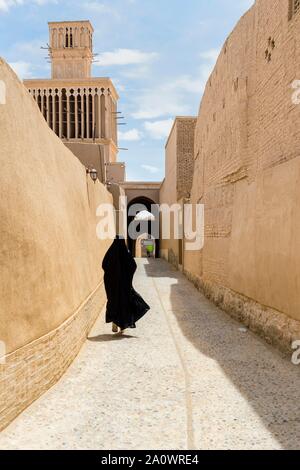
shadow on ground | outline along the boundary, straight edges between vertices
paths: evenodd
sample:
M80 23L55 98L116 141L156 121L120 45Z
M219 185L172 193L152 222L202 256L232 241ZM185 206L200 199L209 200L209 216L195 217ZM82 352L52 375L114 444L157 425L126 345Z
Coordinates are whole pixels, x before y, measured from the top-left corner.
M119 341L127 339L138 339L138 337L134 336L127 335L123 334L102 334L104 335L100 335L93 337L88 337L87 340L93 342L102 342Z
M228 314L219 309L204 297L184 276L163 260L150 260L144 266L148 276L156 278L169 278L171 292L170 297L172 311L183 334L201 353L218 362L222 370L251 406L266 427L273 435L281 446L286 449L300 449L300 369L292 365L289 359L285 358L277 351L251 332L243 333L239 330L242 325L230 318Z

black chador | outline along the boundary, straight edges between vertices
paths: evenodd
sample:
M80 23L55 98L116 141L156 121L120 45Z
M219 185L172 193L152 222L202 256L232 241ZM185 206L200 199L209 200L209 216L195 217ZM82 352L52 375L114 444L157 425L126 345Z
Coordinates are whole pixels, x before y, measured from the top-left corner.
M116 238L106 254L104 258L102 266L104 271L104 280L108 303L107 301L106 320L107 323L113 323L113 331L117 331L118 326L122 331L128 328L136 328L136 322L144 316L148 312L150 308L142 298L133 288L132 284L134 275L137 268L136 262L126 246L124 238L116 237Z

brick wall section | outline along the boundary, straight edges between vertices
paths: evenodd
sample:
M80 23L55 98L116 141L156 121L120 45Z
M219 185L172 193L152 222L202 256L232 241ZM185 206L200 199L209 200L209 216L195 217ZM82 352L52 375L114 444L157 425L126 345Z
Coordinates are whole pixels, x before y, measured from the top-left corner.
M178 203L183 204L184 199L190 197L193 182L194 162L194 141L195 129L197 121L196 117L186 116L188 117L176 117L166 145L165 166L165 179L160 188L160 204L167 204L171 206ZM166 240L161 240L160 247L160 256L168 261L177 268L181 265L182 261L181 250L180 245L182 241L175 240L173 231L171 228L171 238Z
M195 118L177 118L176 122L177 130L177 201L185 197L189 197L192 188L194 164L194 136L197 119Z
M208 292L210 297L217 299L220 292L226 292L226 301L219 302L237 313L243 302L246 307L251 301L256 309L246 308L245 314L252 329L258 330L268 338L272 330L275 343L285 329L284 340L279 341L288 348L291 339L300 334L300 312L299 308L300 262L299 248L300 218L300 107L292 102L293 90L291 86L294 80L300 80L300 10L289 21L289 0L257 0L255 4L241 19L224 44L216 65L208 81L201 104L195 132L194 169L192 199L193 203L202 202L205 206L205 248L198 252L185 253L185 269L188 275ZM265 323L266 311L269 327Z
M0 365L0 430L2 430L28 406L58 381L76 357L82 346L91 328L99 315L106 300L103 283L100 284L96 290L84 303L75 314L58 328L41 338L12 353L7 356L5 365Z

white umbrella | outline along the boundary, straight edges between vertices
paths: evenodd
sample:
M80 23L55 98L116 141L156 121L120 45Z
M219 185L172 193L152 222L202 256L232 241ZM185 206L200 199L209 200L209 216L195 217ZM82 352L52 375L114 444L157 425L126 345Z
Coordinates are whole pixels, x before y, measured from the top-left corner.
M153 221L155 220L155 216L153 214L146 210L139 212L136 216L134 220L137 221Z

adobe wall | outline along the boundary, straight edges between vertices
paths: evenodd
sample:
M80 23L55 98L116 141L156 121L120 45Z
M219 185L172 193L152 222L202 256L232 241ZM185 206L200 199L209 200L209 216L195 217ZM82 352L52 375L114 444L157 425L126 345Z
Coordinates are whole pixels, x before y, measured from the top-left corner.
M177 144L177 200L184 198L189 198L192 187L194 166L194 142L195 128L197 120L193 117L178 117L176 120Z
M189 199L193 181L194 157L194 138L196 122L196 117L176 117L168 139L166 144L165 153L165 178L160 189L160 204L166 204L170 207L174 204L184 204L186 199ZM160 247L160 256L168 261L177 267L182 263L182 240L178 240L174 239L173 221L175 217L171 216L172 229L170 239L161 240Z
M99 180L103 183L105 183L105 163L104 161L105 149L103 144L92 143L80 142L64 142L65 146L73 153L86 168L95 169L97 170Z
M223 308L269 340L288 350L293 339L300 339L299 287L300 283L300 152L300 107L292 103L292 82L300 77L300 13L296 14L289 22L289 0L257 0L255 5L242 18L224 45L214 70L207 84L200 108L195 135L195 164L192 194L192 201L205 204L205 246L201 252L185 253L185 269L189 277Z
M127 201L128 205L132 203L135 199L145 198L151 201L155 204L159 204L159 195L161 183L159 182L124 182L119 184L125 192L126 198L127 196Z
M160 205L165 204L171 207L172 205L177 203L177 171L178 173L177 164L177 122L175 122L166 145L165 154L165 178L160 189ZM160 256L176 266L178 266L178 255L179 249L178 244L178 240L174 240L173 235L173 231L171 231L171 239L161 239L160 244ZM162 224L162 217L161 222Z
M57 381L77 354L90 328L102 309L105 301L101 263L110 241L102 242L96 238L96 209L101 202L110 203L113 199L100 182L93 183L85 168L48 127L36 104L16 76L4 61L0 58L0 80L6 84L6 104L0 105L0 189L0 341L5 343L7 356L5 364L0 365L0 429L4 427L19 413L50 386Z

